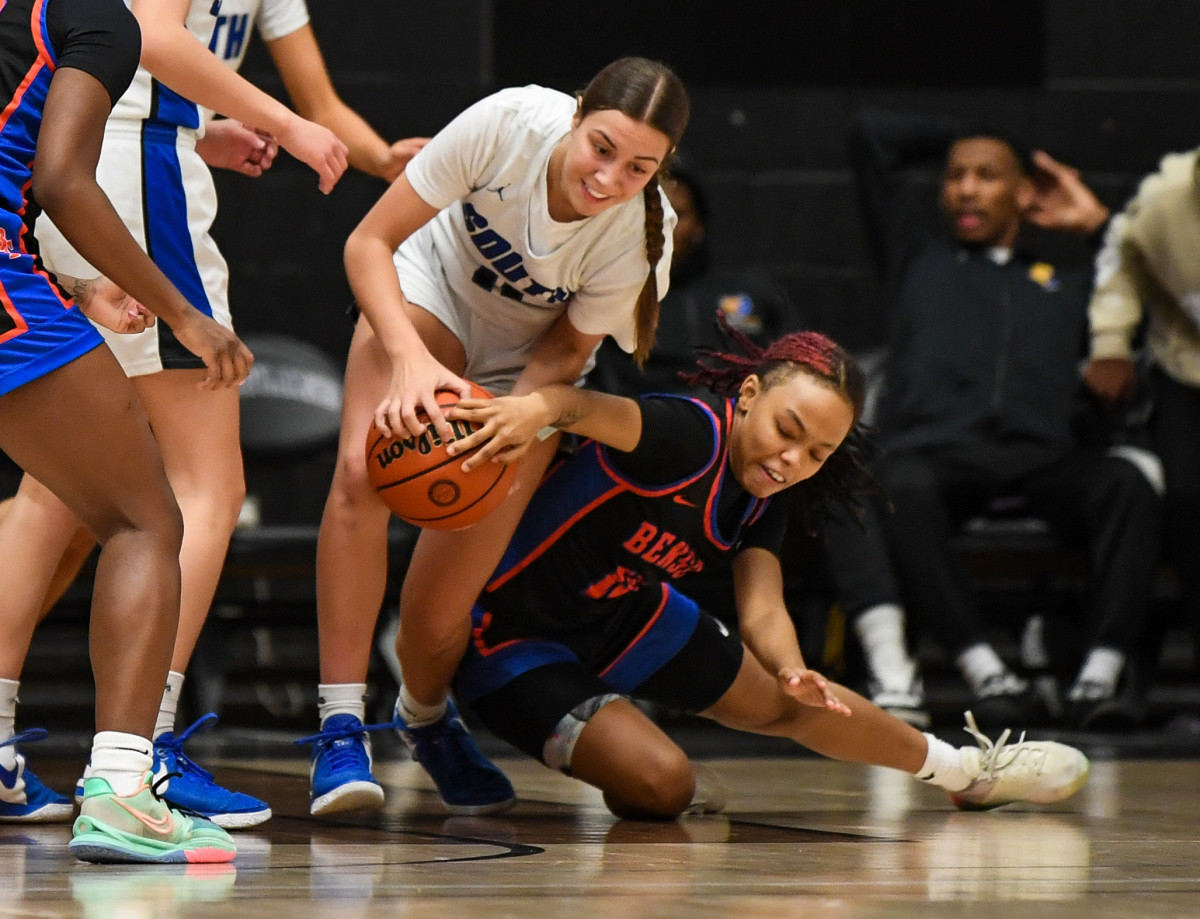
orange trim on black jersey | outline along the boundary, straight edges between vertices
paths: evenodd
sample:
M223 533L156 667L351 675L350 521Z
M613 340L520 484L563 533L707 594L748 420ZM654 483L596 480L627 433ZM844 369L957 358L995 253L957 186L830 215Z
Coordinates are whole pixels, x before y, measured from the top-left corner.
M561 524L545 539L522 559L505 573L488 584L485 589L491 591L498 589L522 571L548 550L575 522L595 508L620 492L627 490L624 485L618 484L589 502Z
M35 0L31 13L31 34L38 51L39 57L53 73L56 68L56 58L52 51L44 33L43 22L43 10L46 0Z

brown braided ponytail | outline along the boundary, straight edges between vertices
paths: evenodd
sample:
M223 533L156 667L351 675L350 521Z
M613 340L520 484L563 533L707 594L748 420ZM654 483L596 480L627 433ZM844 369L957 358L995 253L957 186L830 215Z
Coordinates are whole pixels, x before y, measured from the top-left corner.
M633 360L639 367L645 363L654 344L659 315L659 296L657 278L657 269L663 253L665 239L663 229L663 211L658 180L656 175L643 190L645 213L644 230L647 260L651 268L636 301L635 312L636 347Z
M669 139L672 152L681 139L689 118L689 102L683 84L672 70L663 63L639 57L626 57L611 63L598 73L580 95L579 112L581 118L596 110L616 110L663 133ZM664 250L663 210L659 185L656 175L643 190L645 212L644 231L649 274L639 294L635 309L636 346L634 359L640 365L645 362L653 345L659 314L657 271Z

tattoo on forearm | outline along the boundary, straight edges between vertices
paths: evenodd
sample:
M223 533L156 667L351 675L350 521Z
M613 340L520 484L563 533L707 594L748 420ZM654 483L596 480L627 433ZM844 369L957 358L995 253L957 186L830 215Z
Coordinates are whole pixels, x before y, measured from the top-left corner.
M76 278L72 286L71 291L73 298L78 302L82 304L88 289L88 280Z
M584 413L577 409L568 409L562 413L554 423L554 427L561 429L568 428L579 421L584 417Z

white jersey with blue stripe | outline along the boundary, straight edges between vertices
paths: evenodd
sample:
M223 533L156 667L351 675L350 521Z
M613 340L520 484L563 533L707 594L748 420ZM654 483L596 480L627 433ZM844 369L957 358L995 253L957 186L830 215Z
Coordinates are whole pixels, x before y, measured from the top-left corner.
M232 70L237 71L243 61L251 36L252 27L257 29L264 40L269 41L291 34L309 22L305 0L192 0L186 20L187 29ZM173 92L153 78L145 68L139 68L132 83L113 109L110 120L140 122L147 119L190 129L199 129L210 116L208 111Z

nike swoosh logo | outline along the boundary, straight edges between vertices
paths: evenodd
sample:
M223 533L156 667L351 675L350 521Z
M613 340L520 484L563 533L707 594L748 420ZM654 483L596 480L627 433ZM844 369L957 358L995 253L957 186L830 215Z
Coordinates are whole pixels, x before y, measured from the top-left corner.
M166 810L162 818L154 818L147 814L131 807L123 801L114 796L113 800L120 806L151 830L165 835L170 833L173 828L173 821L170 810Z
M696 504L688 500L681 495L675 494L673 498L674 503L680 504L689 507L697 507Z

